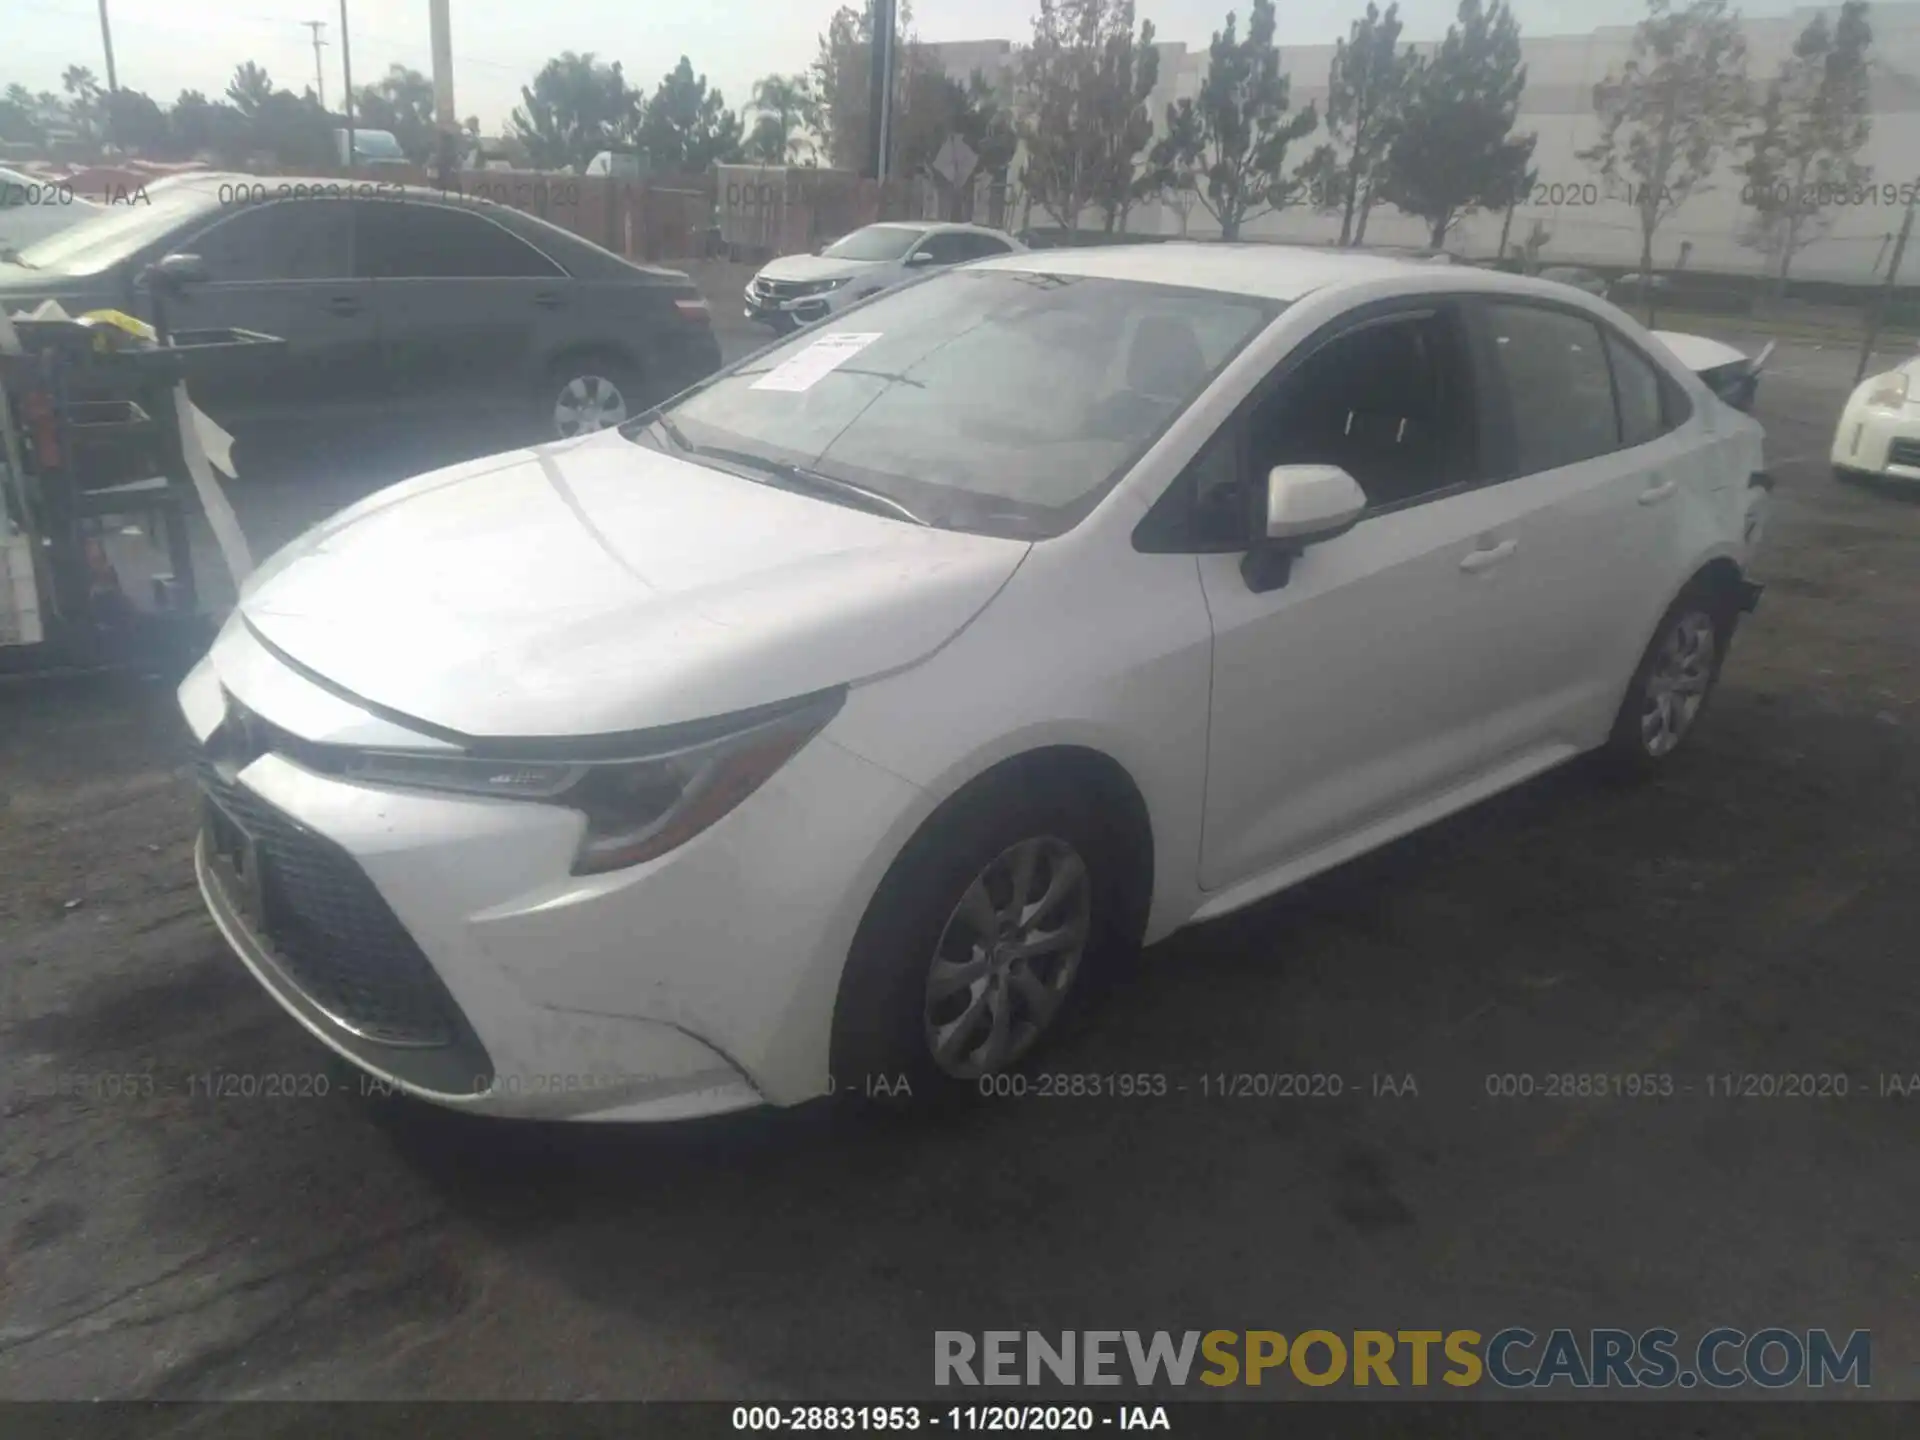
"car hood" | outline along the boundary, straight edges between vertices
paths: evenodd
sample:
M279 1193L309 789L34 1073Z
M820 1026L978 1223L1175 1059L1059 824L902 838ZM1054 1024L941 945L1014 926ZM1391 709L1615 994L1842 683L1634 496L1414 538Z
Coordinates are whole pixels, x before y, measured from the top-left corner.
M609 432L429 473L357 503L277 553L244 588L240 609L250 629L297 664L361 699L465 736L518 738L600 735L648 729L749 709L908 666L937 649L984 608L1028 553L1027 543L914 526L682 461Z
M835 279L866 274L897 262L881 261L867 261L808 255L781 257L766 265L759 273L761 278L784 281L813 281Z

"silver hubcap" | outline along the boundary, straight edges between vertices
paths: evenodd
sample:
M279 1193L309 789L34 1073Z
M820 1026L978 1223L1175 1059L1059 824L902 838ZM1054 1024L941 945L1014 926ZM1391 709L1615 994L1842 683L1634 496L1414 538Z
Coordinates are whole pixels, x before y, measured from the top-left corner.
M556 433L563 438L590 433L620 425L627 417L627 402L616 384L602 376L589 374L575 377L563 387L555 404L553 417Z
M1641 721L1642 744L1650 755L1658 758L1671 752L1686 734L1704 702L1713 671L1717 647L1715 628L1711 617L1698 611L1685 613L1670 630L1661 645L1648 678Z
M936 1065L950 1077L974 1079L1008 1068L1030 1050L1057 1014L1077 975L1090 933L1092 899L1088 869L1076 849L1058 838L1040 837L1014 844L983 868L967 888L944 928L928 974L924 1015L926 1040Z

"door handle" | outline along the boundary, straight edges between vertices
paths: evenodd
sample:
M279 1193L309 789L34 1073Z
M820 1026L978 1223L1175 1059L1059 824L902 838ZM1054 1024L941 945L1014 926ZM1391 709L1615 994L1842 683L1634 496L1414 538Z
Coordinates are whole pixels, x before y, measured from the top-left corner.
M1676 481L1669 479L1651 485L1640 494L1637 501L1642 505L1651 505L1659 503L1672 496L1677 490L1678 486Z
M1460 568L1470 573L1477 573L1487 570L1509 558L1517 551L1517 540L1507 539L1493 546L1471 552L1460 561Z
M363 309L362 303L357 297L346 295L338 295L328 298L327 307L332 314L343 316L357 316Z
M542 292L533 296L533 303L544 309L554 310L563 308L565 301L561 295L553 292Z

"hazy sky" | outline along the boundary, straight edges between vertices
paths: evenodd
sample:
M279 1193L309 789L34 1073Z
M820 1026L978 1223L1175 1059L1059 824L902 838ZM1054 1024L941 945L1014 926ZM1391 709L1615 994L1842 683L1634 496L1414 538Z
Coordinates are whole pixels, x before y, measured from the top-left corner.
M649 92L683 52L740 108L761 74L805 69L837 0L451 0L458 114L478 114L489 134L500 128L524 84L548 57L572 48L622 62L629 78ZM219 95L237 63L251 59L265 66L277 84L297 91L314 80L315 62L307 20L325 20L323 59L326 99L337 106L341 81L338 0L109 0L119 81L168 103L184 88ZM0 86L17 81L34 90L59 89L59 75L68 64L86 64L105 79L95 0L0 0ZM364 85L395 62L430 71L427 0L348 0L354 81ZM1030 32L1033 0L913 0L914 27L923 40L1024 39ZM1583 33L1601 25L1632 23L1643 11L1626 0L1515 0L1523 30L1533 34ZM1286 0L1279 19L1281 44L1325 44L1341 33L1365 0ZM1143 0L1139 13L1154 20L1163 39L1204 46L1234 0ZM1443 32L1457 0L1403 0L1407 39L1433 39ZM1782 14L1796 7L1780 0L1742 6L1750 15Z

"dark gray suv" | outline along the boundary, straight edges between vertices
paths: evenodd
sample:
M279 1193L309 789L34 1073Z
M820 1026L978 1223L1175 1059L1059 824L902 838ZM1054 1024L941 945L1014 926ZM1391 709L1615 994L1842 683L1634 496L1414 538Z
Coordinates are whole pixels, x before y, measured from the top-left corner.
M322 425L335 434L358 424L529 439L567 437L616 424L711 373L721 360L706 303L686 274L633 264L559 227L501 205L434 190L363 181L197 174L156 182L133 204L117 204L0 264L0 304L12 311L54 297L71 312L109 307L153 318L141 272L164 255L190 252L204 261L205 278L168 305L168 320L176 329L233 327L283 336L288 348L271 364L237 361L195 383L195 401L237 436Z

